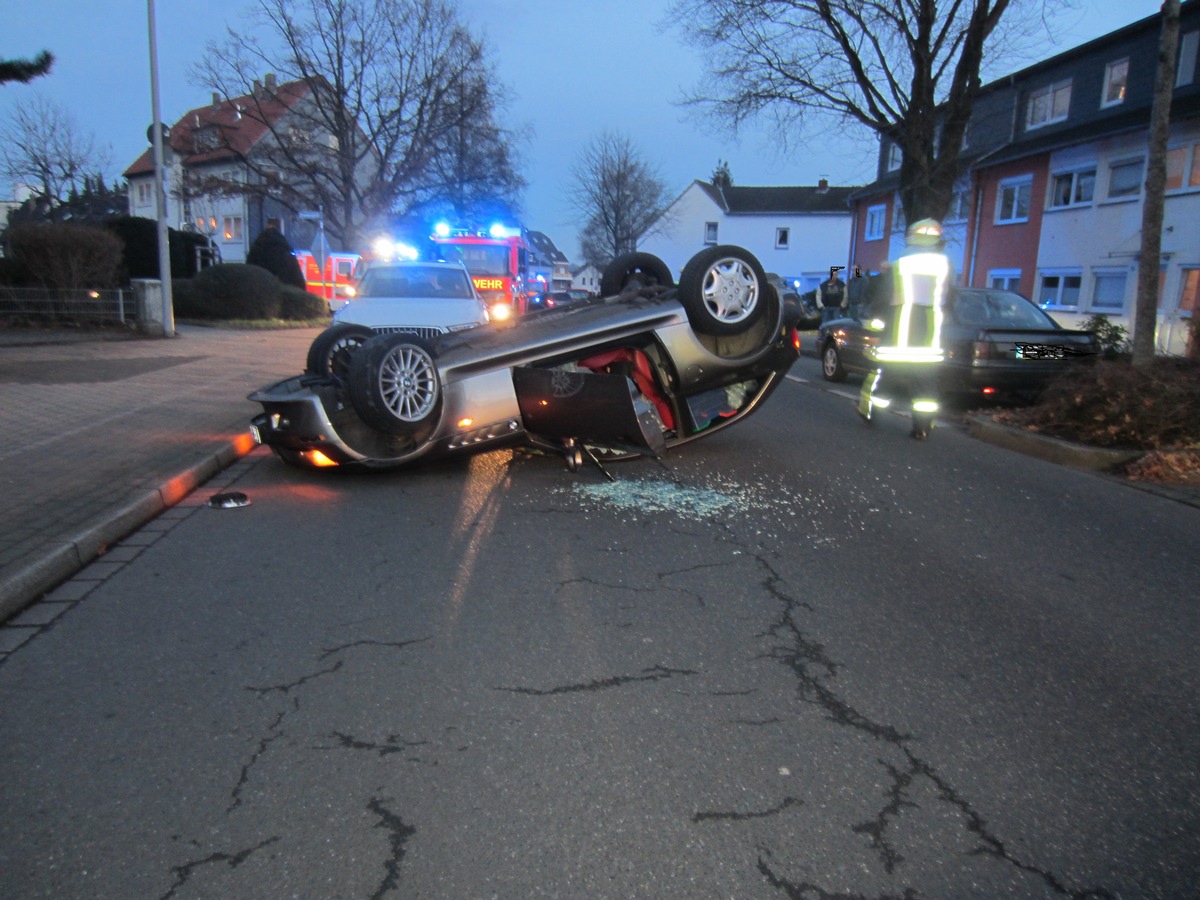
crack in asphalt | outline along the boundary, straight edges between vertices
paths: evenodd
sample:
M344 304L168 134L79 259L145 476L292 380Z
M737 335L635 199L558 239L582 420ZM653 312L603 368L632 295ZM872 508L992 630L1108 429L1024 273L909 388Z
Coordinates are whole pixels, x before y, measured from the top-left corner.
M388 642L371 639L363 639L323 650L318 658L323 660L330 656L338 654L346 650L364 646L369 646L402 649L429 641L430 637L425 637L406 641Z
M278 730L289 710L281 710L273 721L269 724L266 736L261 738L258 746L249 759L242 767L238 780L231 792L231 801L226 810L227 814L241 805L241 794L243 789L249 781L250 771L268 748L283 733ZM293 712L298 711L299 707L299 698L293 698Z
M888 873L892 874L898 864L904 861L904 856L887 841L886 833L890 819L898 818L904 808L920 808L918 804L904 798L905 791L919 772L910 766L909 771L904 772L882 759L878 761L891 774L893 782L886 794L890 799L874 820L852 826L852 832L869 835L872 847L876 849Z
M382 744L358 739L339 731L332 731L329 736L335 739L342 748L351 750L376 752L381 758L392 754L401 753L416 747L427 746L430 742L426 740L408 741L395 734L388 735ZM419 757L409 757L410 762L422 762ZM322 746L315 749L329 749Z
M242 768L231 792L231 799L225 813L231 813L242 805L243 790L249 782L252 770L275 741L284 735L281 727L288 715L300 711L300 700L298 696L292 696L290 706L280 709L266 727L266 731ZM343 668L344 660L338 659L332 666L303 675L295 681L276 685L260 686L247 685L244 689L261 698L273 694L288 695L312 681L338 672ZM388 735L386 744L369 744L334 730L331 734L344 747L357 750L373 750L383 756L428 743L402 741L398 735ZM280 839L276 837L238 855L217 854L172 870L177 875L177 882L165 896L170 897L185 883L193 870L200 865L225 861L236 867L252 851ZM406 641L388 642L369 639L354 641L324 650L318 657L322 660L360 646L373 646L400 649L428 641L427 637ZM382 816L392 816L381 808L378 812ZM393 859L396 859L396 844L393 838ZM386 885L374 896L380 896L387 889ZM401 822L401 828L409 828Z
M175 895L178 890L186 885L195 871L202 867L219 863L225 863L231 868L236 868L244 862L254 853L263 848L279 841L281 837L275 836L262 841L258 844L233 854L218 852L202 859L191 861L175 867L171 871L175 876L176 880L166 893L161 896L160 900L168 900Z
M398 815L384 807L383 800L372 798L368 804L368 809L379 817L380 821L375 827L388 831L391 850L391 856L385 863L385 876L379 887L372 896L372 900L380 900L385 894L399 886L400 865L404 857L407 840L416 833L415 827L406 824Z
M339 671L343 665L343 660L338 660L331 668L314 672L303 676L294 682L277 685L263 687L247 686L245 689L261 696L278 692L286 695L292 690L303 686L310 681Z
M1000 839L988 831L986 819L941 776L931 764L917 756L910 747L912 735L871 719L838 695L826 682L837 677L838 665L827 654L823 645L806 637L796 619L796 609L809 607L789 596L781 587L784 579L761 554L755 554L758 563L767 573L760 586L783 605L780 617L767 631L767 635L781 642L767 655L790 669L796 676L798 693L804 702L816 705L837 725L846 726L892 746L908 760L907 771L880 760L893 780L886 794L888 801L874 820L853 826L853 831L867 836L889 875L904 857L886 840L889 823L906 807L920 808L907 798L907 792L916 778L923 778L933 785L943 801L958 809L965 820L965 827L981 843L972 853L991 856L1039 878L1057 894L1077 900L1112 897L1111 893L1101 888L1071 889L1051 872L1021 860L1009 851ZM794 884L777 876L760 856L759 869L773 886L783 889L789 897L851 898L859 895L828 893L811 883ZM906 889L903 898L915 896L912 889Z
M712 811L698 812L693 814L691 821L695 823L710 821L742 821L772 817L779 814L789 807L803 805L803 801L795 797L788 796L775 806L765 810L745 812L731 811Z
M495 690L533 696L548 696L571 693L599 691L633 683L657 681L681 675L694 675L699 674L698 670L670 668L660 665L641 670L645 674L622 676L614 676L585 683L562 685L547 689L539 689L523 687L496 687Z
M771 886L781 890L792 900L808 900L813 897L817 900L868 900L866 895L855 893L828 891L811 882L790 882L775 873L760 854L757 868ZM908 887L899 895L890 893L878 895L874 900L917 900L919 893Z

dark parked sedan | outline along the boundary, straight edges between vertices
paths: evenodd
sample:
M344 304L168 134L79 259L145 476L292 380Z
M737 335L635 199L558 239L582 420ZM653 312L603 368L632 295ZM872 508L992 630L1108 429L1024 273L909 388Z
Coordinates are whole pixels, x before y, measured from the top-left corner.
M1065 329L1029 300L1011 291L980 288L954 288L947 310L940 338L946 355L942 367L941 389L945 394L977 399L1036 395L1051 378L1073 367L1093 362L1101 351L1093 332ZM843 381L849 373L863 374L876 368L873 356L879 333L859 319L840 319L826 323L819 329L817 347L826 381Z
M698 253L684 269L677 288L666 265L644 252L617 259L606 273L607 283L622 286L618 294L532 312L503 330L486 326L432 338L404 332L367 336L334 331L359 326L336 326L313 343L323 351L309 354L309 371L250 394L264 409L252 422L252 433L286 462L305 467L341 466L394 467L441 455L522 443L563 452L569 468L577 469L587 454L595 460L638 454L658 455L665 449L728 428L756 410L781 382L800 351L794 312L767 283L759 261L741 247L717 246Z

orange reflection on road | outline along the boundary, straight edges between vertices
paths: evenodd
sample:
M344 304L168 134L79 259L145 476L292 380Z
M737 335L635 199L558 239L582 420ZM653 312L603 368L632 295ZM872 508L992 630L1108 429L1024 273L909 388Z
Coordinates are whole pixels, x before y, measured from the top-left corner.
M458 559L448 605L448 625L453 625L461 615L465 595L472 580L481 550L492 531L499 514L502 501L509 483L508 457L502 453L476 455L470 459L467 476L453 524L449 553Z

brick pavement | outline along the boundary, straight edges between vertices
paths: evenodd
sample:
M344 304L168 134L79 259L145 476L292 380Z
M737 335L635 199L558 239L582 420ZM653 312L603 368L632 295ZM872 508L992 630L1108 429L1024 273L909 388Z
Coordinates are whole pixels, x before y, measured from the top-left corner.
M0 499L0 622L93 560L105 548L181 499L186 493L251 449L247 421L260 408L245 395L271 381L301 372L309 343L320 329L254 331L180 326L176 338L87 339L87 335L0 330Z

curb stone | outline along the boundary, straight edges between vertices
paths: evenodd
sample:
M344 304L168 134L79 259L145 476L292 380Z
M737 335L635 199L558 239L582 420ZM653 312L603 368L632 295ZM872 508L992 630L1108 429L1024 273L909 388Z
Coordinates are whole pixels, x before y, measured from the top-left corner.
M968 432L972 437L1031 456L1062 465L1094 472L1111 472L1121 466L1138 459L1144 455L1144 451L1090 447L995 422L989 416L975 415L968 419Z
M179 502L191 492L250 452L255 447L249 433L239 436L156 488L111 508L91 524L82 527L45 554L0 580L0 622L4 622L33 604L45 593L77 573L100 556L103 549L116 543Z

